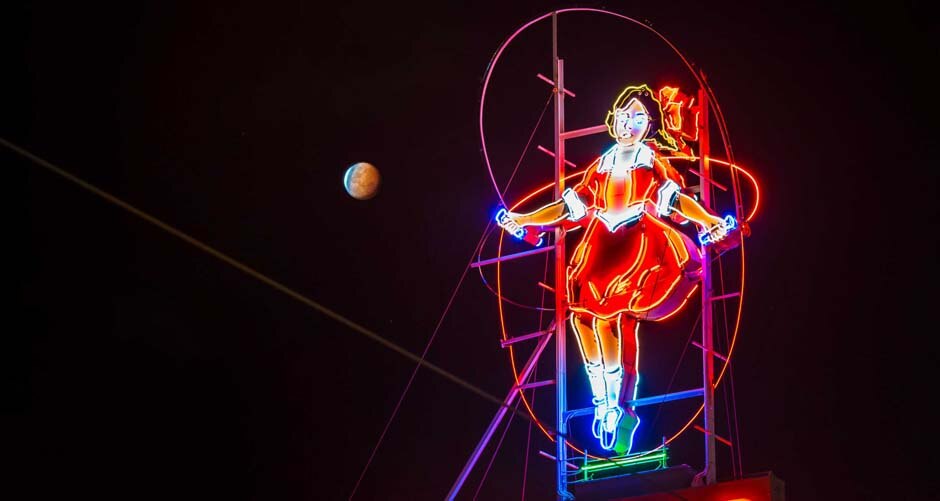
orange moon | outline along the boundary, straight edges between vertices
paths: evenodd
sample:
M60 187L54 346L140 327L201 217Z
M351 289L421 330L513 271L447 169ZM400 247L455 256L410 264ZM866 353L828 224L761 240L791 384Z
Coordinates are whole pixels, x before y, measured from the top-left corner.
M378 190L381 181L381 177L378 169L370 163L364 162L359 162L347 168L344 178L344 186L349 195L359 200L364 200L369 199L375 196Z

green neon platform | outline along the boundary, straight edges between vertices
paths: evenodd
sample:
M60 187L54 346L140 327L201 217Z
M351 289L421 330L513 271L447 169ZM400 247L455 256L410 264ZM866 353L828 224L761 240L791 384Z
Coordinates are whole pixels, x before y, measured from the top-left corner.
M609 477L666 468L668 459L668 448L662 448L654 451L647 451L602 459L585 461L575 475L578 478L570 480L570 484L590 482Z

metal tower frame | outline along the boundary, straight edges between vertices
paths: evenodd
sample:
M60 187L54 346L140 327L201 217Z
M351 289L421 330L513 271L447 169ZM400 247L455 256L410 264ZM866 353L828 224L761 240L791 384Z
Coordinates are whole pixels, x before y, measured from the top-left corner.
M511 406L523 390L549 383L526 383L531 376L546 346L553 335L555 339L556 437L555 463L557 500L575 499L568 489L571 464L568 460L567 442L568 422L571 418L592 415L593 408L569 410L567 404L567 342L566 329L568 313L566 273L565 230L557 226L553 246L473 263L477 267L554 250L555 292L555 315L553 326L548 330L517 337L502 342L503 347L525 340L539 338L538 344L520 373L519 384L512 387L447 495L447 500L455 499L470 473ZM699 476L706 485L716 483L714 379L713 323L713 302L723 297L713 298L711 257L714 251L711 246L705 246L702 266L702 340L703 384L702 388L631 400L628 404L635 406L656 405L673 400L704 397L704 428L705 452L704 467ZM557 10L552 15L552 61L554 93L554 197L559 200L565 188L565 141L579 137L607 132L607 125L600 125L566 132L564 117L565 94L574 95L564 87L564 61L558 55ZM700 185L701 203L708 211L713 209L709 159L709 141L708 96L704 89L699 89L697 98L701 106L699 127Z

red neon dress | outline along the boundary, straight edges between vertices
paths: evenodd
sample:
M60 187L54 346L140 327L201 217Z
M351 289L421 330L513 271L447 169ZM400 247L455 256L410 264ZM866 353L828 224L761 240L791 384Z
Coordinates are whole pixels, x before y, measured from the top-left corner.
M676 215L671 208L682 182L677 173L655 157L654 150L640 143L633 150L616 146L602 156L589 167L580 183L564 194L571 220L587 219L585 234L575 250L567 272L568 295L572 311L607 319L622 313L644 320L659 320L678 310L694 291L701 272L701 253L692 239L670 226L663 218Z

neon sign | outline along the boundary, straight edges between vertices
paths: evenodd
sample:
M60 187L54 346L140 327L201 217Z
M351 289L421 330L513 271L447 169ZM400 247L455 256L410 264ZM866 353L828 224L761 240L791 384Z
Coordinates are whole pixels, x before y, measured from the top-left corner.
M703 253L695 241L671 223L693 222L698 229L699 243L704 246L723 240L738 226L733 216L723 218L709 212L684 190L684 178L669 164L669 156L675 153L693 155L686 141L697 140L698 112L692 100L673 87L665 87L655 94L647 85L626 87L615 101L605 120L609 135L617 142L586 169L580 182L563 192L561 198L529 213L514 213L501 208L496 218L498 224L513 236L542 244L535 230L577 221L586 228L571 257L567 270L567 293L570 325L575 330L593 398L594 416L591 430L603 449L629 453L640 419L628 402L636 398L639 358L638 331L640 322L665 320L679 311L697 289Z

